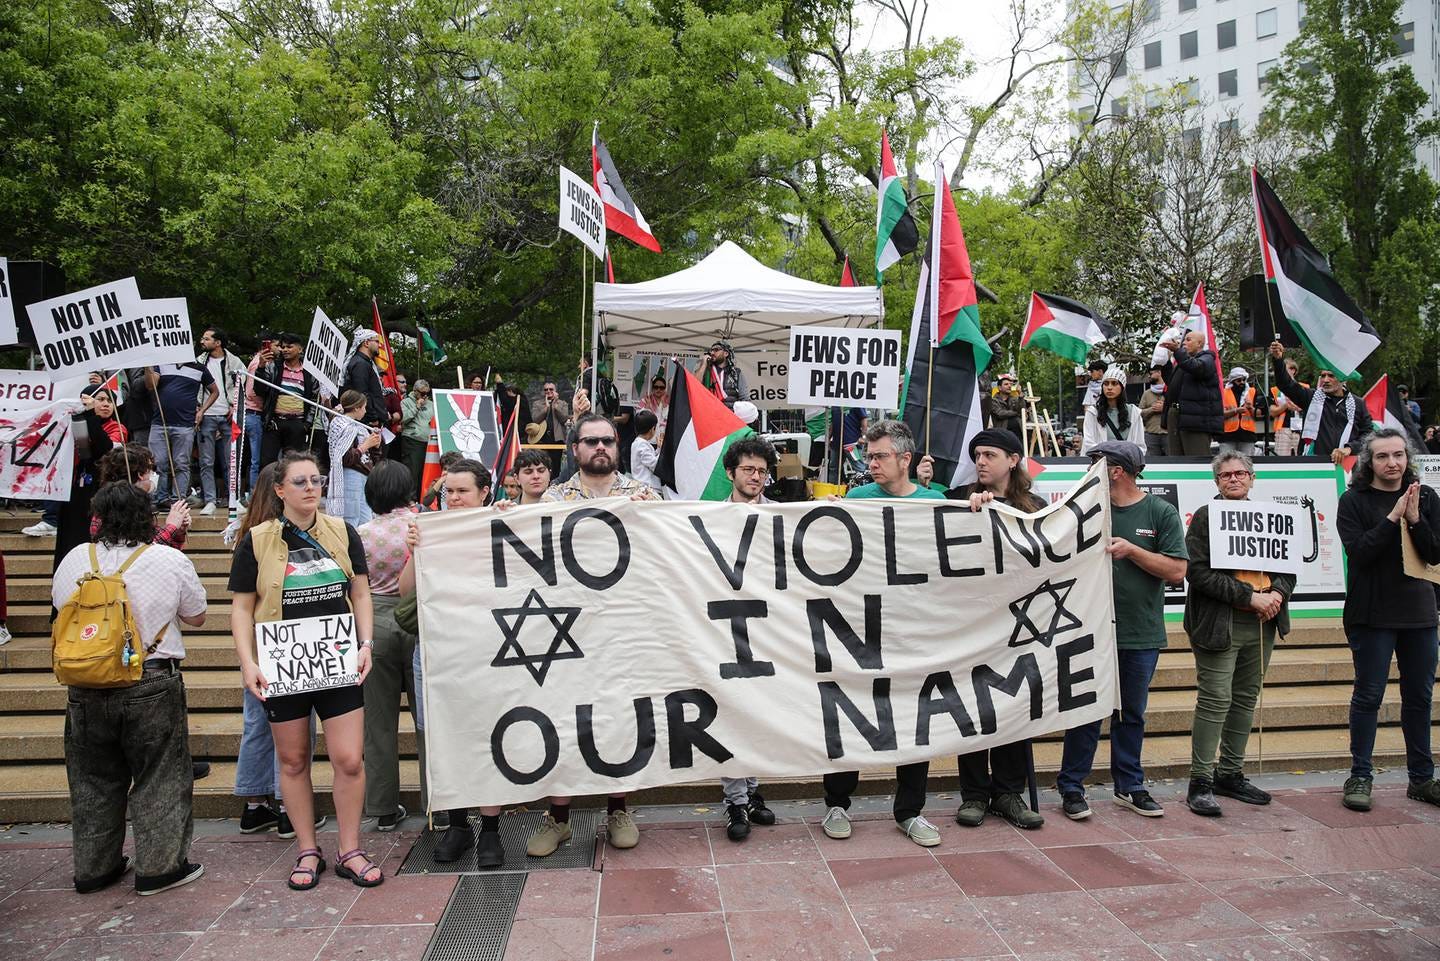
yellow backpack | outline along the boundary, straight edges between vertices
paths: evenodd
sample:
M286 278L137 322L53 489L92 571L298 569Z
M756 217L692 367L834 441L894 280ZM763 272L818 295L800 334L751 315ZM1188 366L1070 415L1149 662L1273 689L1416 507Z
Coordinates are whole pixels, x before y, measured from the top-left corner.
M112 688L129 686L142 679L144 659L154 652L164 634L164 628L143 652L135 649L136 627L123 577L125 572L149 545L140 545L112 575L101 574L95 545L89 547L91 568L77 580L77 588L58 613L52 629L52 659L55 676L61 684L86 688Z

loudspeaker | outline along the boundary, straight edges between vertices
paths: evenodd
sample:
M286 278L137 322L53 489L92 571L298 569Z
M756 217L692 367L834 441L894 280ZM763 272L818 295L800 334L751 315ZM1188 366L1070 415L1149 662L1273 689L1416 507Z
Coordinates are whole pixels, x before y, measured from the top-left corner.
M9 278L17 324L19 344L35 347L35 339L26 306L65 294L65 276L62 268L45 262L8 260Z
M1255 274L1242 279L1238 289L1240 344L1242 350L1265 350L1277 336L1287 348L1299 348L1303 345L1285 317L1277 287L1266 282L1263 275Z

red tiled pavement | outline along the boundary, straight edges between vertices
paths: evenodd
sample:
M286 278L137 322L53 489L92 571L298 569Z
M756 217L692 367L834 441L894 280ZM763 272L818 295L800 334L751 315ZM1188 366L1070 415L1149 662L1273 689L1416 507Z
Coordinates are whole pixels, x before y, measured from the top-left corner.
M941 845L926 850L908 841L887 817L857 817L848 841L826 839L814 819L755 828L747 842L729 842L722 825L645 823L637 849L601 852L601 869L540 870L528 876L505 954L506 961L806 961L941 961L989 958L1032 961L1434 961L1440 957L1440 820L1398 791L1376 792L1378 817L1350 816L1333 791L1279 792L1268 808L1226 802L1225 818L1197 819L1171 798L1164 818L1141 820L1092 791L1093 817L1074 823L1047 805L1044 829L1021 832L991 817L979 830L955 826L947 808L928 812L943 834ZM454 876L395 876L414 834L365 837L391 874L382 887L363 891L326 872L317 892L293 893L283 884L293 845L278 840L201 835L194 848L207 870L201 882L152 898L135 897L132 877L104 892L81 897L72 891L69 851L59 846L0 847L0 955L7 961L206 961L255 956L300 961L420 961L455 887Z

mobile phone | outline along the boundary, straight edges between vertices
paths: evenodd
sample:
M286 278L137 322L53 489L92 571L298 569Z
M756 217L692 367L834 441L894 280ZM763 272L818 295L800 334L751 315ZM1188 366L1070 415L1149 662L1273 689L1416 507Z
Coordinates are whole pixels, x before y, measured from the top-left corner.
M273 346L273 341L268 339L266 340L262 340L260 347L262 352L267 352L271 350Z

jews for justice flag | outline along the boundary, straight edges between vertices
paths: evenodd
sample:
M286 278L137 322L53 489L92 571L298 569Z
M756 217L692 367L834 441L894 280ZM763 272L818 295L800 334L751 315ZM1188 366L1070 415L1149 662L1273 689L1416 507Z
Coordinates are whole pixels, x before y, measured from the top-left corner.
M937 162L932 225L922 263L909 340L906 381L899 406L921 452L930 454L935 462L935 479L951 488L975 481L975 468L968 452L969 441L982 427L978 375L988 364L993 353L980 330L975 283L958 216L941 165Z
M724 451L737 439L754 435L754 431L747 426L687 369L677 363L671 381L670 407L656 473L665 487L665 495L671 499L716 501L725 499L731 494L732 486L723 468Z
M1402 431L1424 451L1423 436L1387 374L1380 377L1363 398L1367 410L1376 425Z
M882 131L880 176L878 187L876 224L876 270L877 284L883 284L883 271L895 263L904 255L916 249L918 242L918 231L908 208L908 199L896 168L888 139L888 132Z
M592 132L592 176L594 189L600 194L605 210L605 226L607 230L621 235L640 246L658 253L661 248L644 217L626 189L615 167L604 142L598 138L598 121Z
M1021 339L1020 348L1033 347L1044 349L1070 360L1076 364L1084 364L1092 346L1114 338L1118 332L1108 321L1083 303L1059 295L1032 292L1025 330Z
M1265 278L1277 288L1286 318L1320 368L1329 370L1345 379L1357 379L1359 366L1380 344L1378 333L1335 278L1325 258L1311 243L1256 168L1252 167L1252 192L1256 210L1258 234Z

